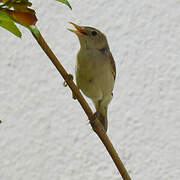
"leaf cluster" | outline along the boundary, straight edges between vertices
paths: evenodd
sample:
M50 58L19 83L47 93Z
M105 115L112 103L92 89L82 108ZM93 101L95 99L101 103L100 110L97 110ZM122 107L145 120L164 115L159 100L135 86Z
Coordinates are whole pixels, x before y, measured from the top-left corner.
M35 25L37 21L36 13L33 9L29 8L33 5L32 4L29 0L0 0L0 26L4 28L9 31L15 35L19 37L23 36L22 35L15 23L17 23L29 28L29 26ZM66 0L56 0L58 1L65 4L71 9L72 9L68 1Z

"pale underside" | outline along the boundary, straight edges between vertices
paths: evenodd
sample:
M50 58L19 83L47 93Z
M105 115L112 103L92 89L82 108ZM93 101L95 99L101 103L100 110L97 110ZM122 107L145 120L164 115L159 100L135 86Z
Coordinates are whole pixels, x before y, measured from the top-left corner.
M93 50L93 52L90 48L90 50L80 50L77 56L76 71L76 82L79 89L81 89L84 94L90 98L91 98L94 103L96 107L97 110L98 106L98 102L101 101L101 105L107 106L111 100L112 98L112 92L114 85L114 74L112 64L107 55L97 50L97 51Z

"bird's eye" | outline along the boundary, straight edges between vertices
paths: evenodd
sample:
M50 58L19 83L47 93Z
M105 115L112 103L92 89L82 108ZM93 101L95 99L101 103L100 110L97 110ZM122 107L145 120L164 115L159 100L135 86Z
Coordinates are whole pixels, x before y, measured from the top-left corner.
M97 33L96 31L92 31L91 33L94 37L95 35L96 37Z

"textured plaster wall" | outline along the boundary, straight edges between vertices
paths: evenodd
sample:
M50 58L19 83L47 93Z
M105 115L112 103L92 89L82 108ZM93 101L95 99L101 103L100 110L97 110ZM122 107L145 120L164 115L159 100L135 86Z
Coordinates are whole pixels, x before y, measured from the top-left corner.
M38 1L33 0L33 6L36 10L39 21L38 26L50 46L70 73L74 73L75 57L79 44L76 36L66 30L69 20L79 24L95 26L106 34L117 66L117 76L113 99L109 108L109 128L108 133L112 141L129 172L133 180L175 180L180 179L180 0L99 0L82 0L70 1L73 11L54 0ZM0 126L0 180L84 180L119 180L120 178L116 169L105 149L88 124L87 118L77 102L72 100L70 89L62 87L63 81L54 67L27 30L21 27L24 36L20 40L0 27L0 119L4 121Z

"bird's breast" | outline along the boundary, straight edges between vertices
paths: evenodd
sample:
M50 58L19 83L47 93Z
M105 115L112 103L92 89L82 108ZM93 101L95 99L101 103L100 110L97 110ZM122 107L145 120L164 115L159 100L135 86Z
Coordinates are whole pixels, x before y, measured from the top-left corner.
M76 82L78 87L82 90L84 94L91 98L101 97L105 94L107 93L111 93L114 85L114 80L112 74L110 70L110 64L108 60L101 54L96 54L93 52L82 52L80 51L77 56L76 69Z

